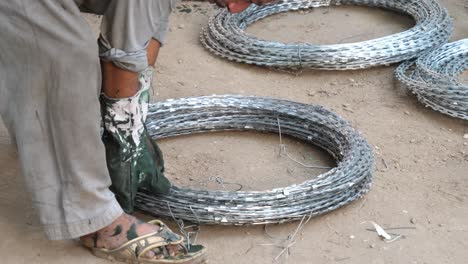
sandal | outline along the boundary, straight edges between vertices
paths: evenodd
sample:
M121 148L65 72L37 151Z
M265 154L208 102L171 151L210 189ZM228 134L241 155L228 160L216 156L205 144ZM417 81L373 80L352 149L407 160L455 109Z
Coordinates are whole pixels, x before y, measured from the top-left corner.
M200 245L190 245L187 248L184 244L184 240L181 236L174 233L162 222L158 220L154 220L147 223L158 225L162 228L159 231L135 238L115 249L93 248L91 250L94 255L98 257L107 259L111 261L118 261L135 264L202 264L206 263L206 248ZM167 246L175 245L181 247L182 252L172 255L167 247ZM153 258L148 258L144 256L148 251L153 251L156 256Z

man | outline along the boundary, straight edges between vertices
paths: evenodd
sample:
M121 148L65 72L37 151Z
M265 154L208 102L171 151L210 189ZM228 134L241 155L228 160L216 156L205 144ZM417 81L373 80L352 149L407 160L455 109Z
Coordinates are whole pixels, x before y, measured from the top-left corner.
M154 64L167 29L168 17L177 0L3 0L0 4L0 113L12 137L16 142L24 176L48 238L55 240L78 238L98 256L135 263L204 263L205 249L198 245L186 246L182 238L170 230L160 221L143 223L127 213L132 212L136 188L145 188L159 194L168 193L171 184L163 175L163 164L160 150L149 137L144 126L152 74L149 68ZM103 15L100 37L97 44L87 23L80 15L80 10ZM212 0L212 2L227 8L232 12L240 12L253 3L261 5L272 0ZM101 137L101 119L104 131Z

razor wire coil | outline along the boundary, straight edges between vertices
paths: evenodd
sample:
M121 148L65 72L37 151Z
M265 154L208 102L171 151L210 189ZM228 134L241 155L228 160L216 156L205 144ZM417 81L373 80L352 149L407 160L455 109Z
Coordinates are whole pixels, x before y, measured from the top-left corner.
M225 95L168 100L150 105L147 123L147 127L151 136L156 139L189 134L214 131L254 131L278 133L281 128L281 133L315 145L325 150L333 156L337 162L337 166L318 176L298 184L265 191L212 191L172 186L169 195L154 195L142 189L137 193L136 207L152 214L186 220L198 223L236 225L279 223L301 219L305 216L315 216L334 210L355 200L367 193L371 185L374 162L372 150L367 141L342 118L320 106L303 104L289 101L269 98Z
M453 29L452 21L447 11L435 0L293 0L282 0L276 3L263 6L252 5L242 13L232 14L225 10L210 18L207 27L203 29L200 39L204 47L216 55L232 61L263 66L287 69L303 69L342 70L359 69L382 65L387 65L411 59L428 50L441 45L447 42ZM299 44L286 44L278 42L262 40L248 34L244 31L247 26L267 16L283 12L320 7L332 6L333 5L362 5L387 9L409 15L416 21L416 25L409 30L383 37L361 42L329 45Z
M458 78L463 71L468 70L468 39L464 39L458 41L446 44L421 56L415 60L402 63L395 71L396 78L408 88L417 98L423 104L435 110L453 117L468 120L468 84L462 83Z

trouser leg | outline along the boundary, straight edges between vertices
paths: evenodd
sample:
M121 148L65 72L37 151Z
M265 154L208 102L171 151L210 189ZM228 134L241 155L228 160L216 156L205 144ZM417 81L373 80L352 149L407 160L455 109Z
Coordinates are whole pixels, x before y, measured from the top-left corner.
M163 45L168 28L168 23L169 15L175 5L180 0L161 0L155 1L139 0L129 1L107 0L110 2L103 17L101 28L101 34L99 40L101 60L111 61L120 68L135 72L140 72L148 67L148 62L146 49L151 39L155 39Z
M104 14L99 41L101 60L111 62L117 67L126 71L139 74L139 89L134 96L126 98L110 98L109 94L101 96L102 111L105 128L103 138L106 148L107 163L112 180L111 190L116 194L118 200L125 211L129 213L133 211L135 195L138 188L144 188L157 194L166 194L169 190L170 184L163 174L164 169L161 151L149 136L145 126L147 107L149 100L149 91L153 74L148 68L148 58L147 49L151 39L155 39L162 42L167 29L168 17L175 2L167 0L155 1L138 0L130 2L126 1L110 1L107 9ZM105 82L104 89L108 88ZM105 76L106 81L109 76Z
M90 29L80 15L77 5L73 0L19 1L0 1L0 50L5 51L0 54L0 111L3 118L16 138L22 169L27 186L32 194L33 203L38 209L40 220L48 237L52 239L62 239L75 238L95 231L109 224L123 213L109 187L111 182L106 166L105 153L100 136L100 110L98 98L100 90L100 67L96 42Z

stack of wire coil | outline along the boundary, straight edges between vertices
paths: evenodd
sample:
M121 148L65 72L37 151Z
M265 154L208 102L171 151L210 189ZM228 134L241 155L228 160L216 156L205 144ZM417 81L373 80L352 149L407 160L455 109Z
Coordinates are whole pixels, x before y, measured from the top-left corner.
M148 130L151 136L156 139L189 134L214 131L254 131L276 133L282 133L326 150L336 160L337 166L322 174L298 184L264 191L212 191L173 186L168 195L157 196L142 189L137 195L136 205L139 209L157 215L192 221L198 223L237 225L279 223L301 219L306 216L316 216L339 208L363 196L370 188L374 166L374 159L371 147L363 137L346 121L336 114L320 106L303 104L289 101L270 98L225 95L168 100L150 105L147 123Z
M306 68L311 69L338 70L359 69L382 65L387 65L411 59L430 49L441 45L447 42L453 29L452 21L447 12L436 0L282 0L276 3L263 6L252 5L242 13L232 14L225 10L210 18L207 27L202 31L201 41L205 48L219 56L232 61L263 66L287 69L299 69ZM262 40L248 34L244 31L248 25L268 16L282 12L328 6L334 5L363 5L388 9L411 16L417 24L412 28L403 32L371 40L361 42L331 45L297 44L287 44L271 41Z
M405 62L396 69L396 78L406 86L411 92L415 94L420 102L429 107L435 110L453 117L468 120L468 84L460 82L459 77L462 72L468 69L468 39L464 39L458 41L446 44L421 56L415 60Z

